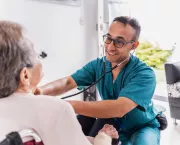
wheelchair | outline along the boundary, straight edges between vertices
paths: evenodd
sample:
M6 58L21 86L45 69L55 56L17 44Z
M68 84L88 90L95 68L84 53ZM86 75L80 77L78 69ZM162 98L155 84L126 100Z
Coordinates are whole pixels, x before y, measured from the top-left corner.
M0 145L44 145L41 139L36 132L30 129L25 129L19 132L12 132L6 135L6 137L2 142L1 140ZM25 137L29 137L33 138L29 141L23 142L23 138L27 138Z

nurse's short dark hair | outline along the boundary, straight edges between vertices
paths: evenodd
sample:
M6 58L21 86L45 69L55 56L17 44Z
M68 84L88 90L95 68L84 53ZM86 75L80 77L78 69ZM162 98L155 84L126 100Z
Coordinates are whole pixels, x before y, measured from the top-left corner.
M138 40L140 35L141 29L141 27L138 21L134 18L127 16L122 16L114 18L113 22L117 21L118 22L123 23L125 25L130 25L136 32L135 36L133 38L134 41Z
M23 38L23 27L17 23L12 22L8 21L0 21L0 98L3 98L8 96L15 92L19 85L20 77L20 72L23 67L31 67L33 66L32 53L32 49L30 49L31 45L30 44L24 36Z

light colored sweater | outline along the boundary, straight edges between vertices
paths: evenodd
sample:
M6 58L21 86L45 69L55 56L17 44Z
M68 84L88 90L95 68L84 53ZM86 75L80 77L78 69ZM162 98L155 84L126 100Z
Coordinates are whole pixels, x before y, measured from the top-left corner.
M74 111L71 105L67 102L63 100L53 97L40 95L38 96L20 93L16 93L8 97L0 99L0 140L4 139L5 135L13 131L18 131L31 128L35 130L41 138L44 144L45 145L91 145L91 144L83 133L80 125L77 119ZM111 138L108 136L104 136L102 140L102 135L99 135L100 141L94 141L99 143L94 145L111 145ZM95 139L98 140L98 135Z

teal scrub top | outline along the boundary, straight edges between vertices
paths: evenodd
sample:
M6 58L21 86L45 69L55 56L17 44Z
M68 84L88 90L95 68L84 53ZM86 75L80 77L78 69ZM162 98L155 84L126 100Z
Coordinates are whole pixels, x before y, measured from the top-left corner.
M152 102L152 98L156 85L156 79L153 70L135 56L131 55L129 61L126 65L120 72L114 82L113 79L112 72L106 74L102 80L96 85L102 100L114 100L120 97L126 97L130 99L139 105L121 118L115 118L121 126L122 130L127 131L132 131L145 126L159 127L159 123L156 118L157 113L153 106ZM92 61L87 64L81 69L77 70L72 76L78 86L88 86L90 85L102 76L104 72L111 69L111 63L104 58L98 58Z

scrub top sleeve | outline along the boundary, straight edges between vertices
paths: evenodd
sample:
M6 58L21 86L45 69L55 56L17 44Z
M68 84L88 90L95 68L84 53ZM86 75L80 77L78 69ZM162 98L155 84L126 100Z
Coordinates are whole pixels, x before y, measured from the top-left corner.
M119 92L119 97L126 97L130 99L136 103L139 106L146 110L150 104L153 96L156 85L156 80L154 72L150 69L145 69L147 70L144 70L135 74L133 77L125 87L121 89L120 94Z
M96 79L96 74L95 74L96 72L97 60L94 60L90 62L85 65L85 66L78 70L73 74L71 76L74 80L76 83L78 87L84 86L88 86L92 84Z

